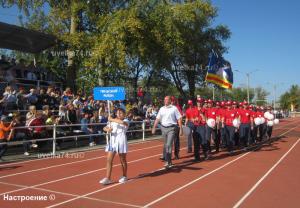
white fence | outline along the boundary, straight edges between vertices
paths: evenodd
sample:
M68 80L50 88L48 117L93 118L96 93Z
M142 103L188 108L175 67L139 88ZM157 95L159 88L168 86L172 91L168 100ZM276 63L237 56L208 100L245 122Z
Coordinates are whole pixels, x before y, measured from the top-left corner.
M290 117L300 117L300 112L290 112Z

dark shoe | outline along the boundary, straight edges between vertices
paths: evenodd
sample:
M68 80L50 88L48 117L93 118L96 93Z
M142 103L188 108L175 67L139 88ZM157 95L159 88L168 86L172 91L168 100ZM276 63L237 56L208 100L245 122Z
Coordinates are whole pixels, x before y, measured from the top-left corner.
M201 161L200 158L196 158L192 160L194 161L193 162L197 163Z
M179 159L179 156L177 155L175 155L174 159L177 160Z

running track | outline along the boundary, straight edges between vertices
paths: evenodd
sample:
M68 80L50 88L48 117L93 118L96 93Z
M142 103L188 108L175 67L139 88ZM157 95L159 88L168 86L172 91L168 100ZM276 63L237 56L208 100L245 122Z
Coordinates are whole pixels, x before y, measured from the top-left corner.
M300 118L293 118L282 121L273 131L273 142L261 144L251 151L245 152L238 151L232 156L228 156L225 150L213 155L211 160L194 163L192 155L186 153L185 138L181 138L182 148L179 160L174 160L175 166L172 170L162 170L163 164L159 159L162 149L162 141L154 140L130 144L128 156L128 172L130 180L124 184L115 183L108 186L102 186L97 182L105 176L105 152L101 149L81 153L79 158L52 158L4 164L0 164L0 208L28 207L32 208L41 207L95 208L140 207L185 207L265 207L299 207L300 201L300 168L299 164L300 152ZM4 198L15 196L47 196L47 200L33 201L8 200ZM117 181L121 173L120 163L116 156L114 163L113 174L113 180Z

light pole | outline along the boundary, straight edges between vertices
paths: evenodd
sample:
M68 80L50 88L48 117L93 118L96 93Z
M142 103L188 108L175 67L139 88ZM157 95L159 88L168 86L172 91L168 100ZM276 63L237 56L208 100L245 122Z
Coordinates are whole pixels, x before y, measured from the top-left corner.
M267 84L271 84L273 87L273 109L275 112L276 106L276 98L277 100L276 95L277 85L281 85L285 83L282 82L278 83L273 83L267 82Z
M250 83L249 84L250 80L250 74L248 73L246 73L247 79L247 100L248 104L250 100L249 90L250 86L249 87Z
M233 70L237 72L246 74L247 80L247 102L250 103L250 91L249 93L250 87L250 75L255 72L259 71L257 68L256 70L249 72L247 72L245 73L238 70Z
M273 108L275 112L276 104L276 85L275 83L273 87L274 99Z

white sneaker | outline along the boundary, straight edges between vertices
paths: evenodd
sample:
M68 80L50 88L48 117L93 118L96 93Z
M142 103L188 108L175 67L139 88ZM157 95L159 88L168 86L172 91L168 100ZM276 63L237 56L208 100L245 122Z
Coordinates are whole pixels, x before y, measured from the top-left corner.
M171 163L166 162L164 166L166 168L164 169L169 169L173 167L173 164Z
M39 146L36 144L32 144L31 147L33 148L37 148Z
M26 156L27 156L31 155L27 152L24 152L25 157Z
M124 183L128 180L127 177L123 176L119 179L119 183Z
M89 144L90 148L91 147L95 146L95 144L96 143L92 142L90 143Z
M104 178L98 182L101 183L103 185L107 185L112 183L112 181L107 178Z

